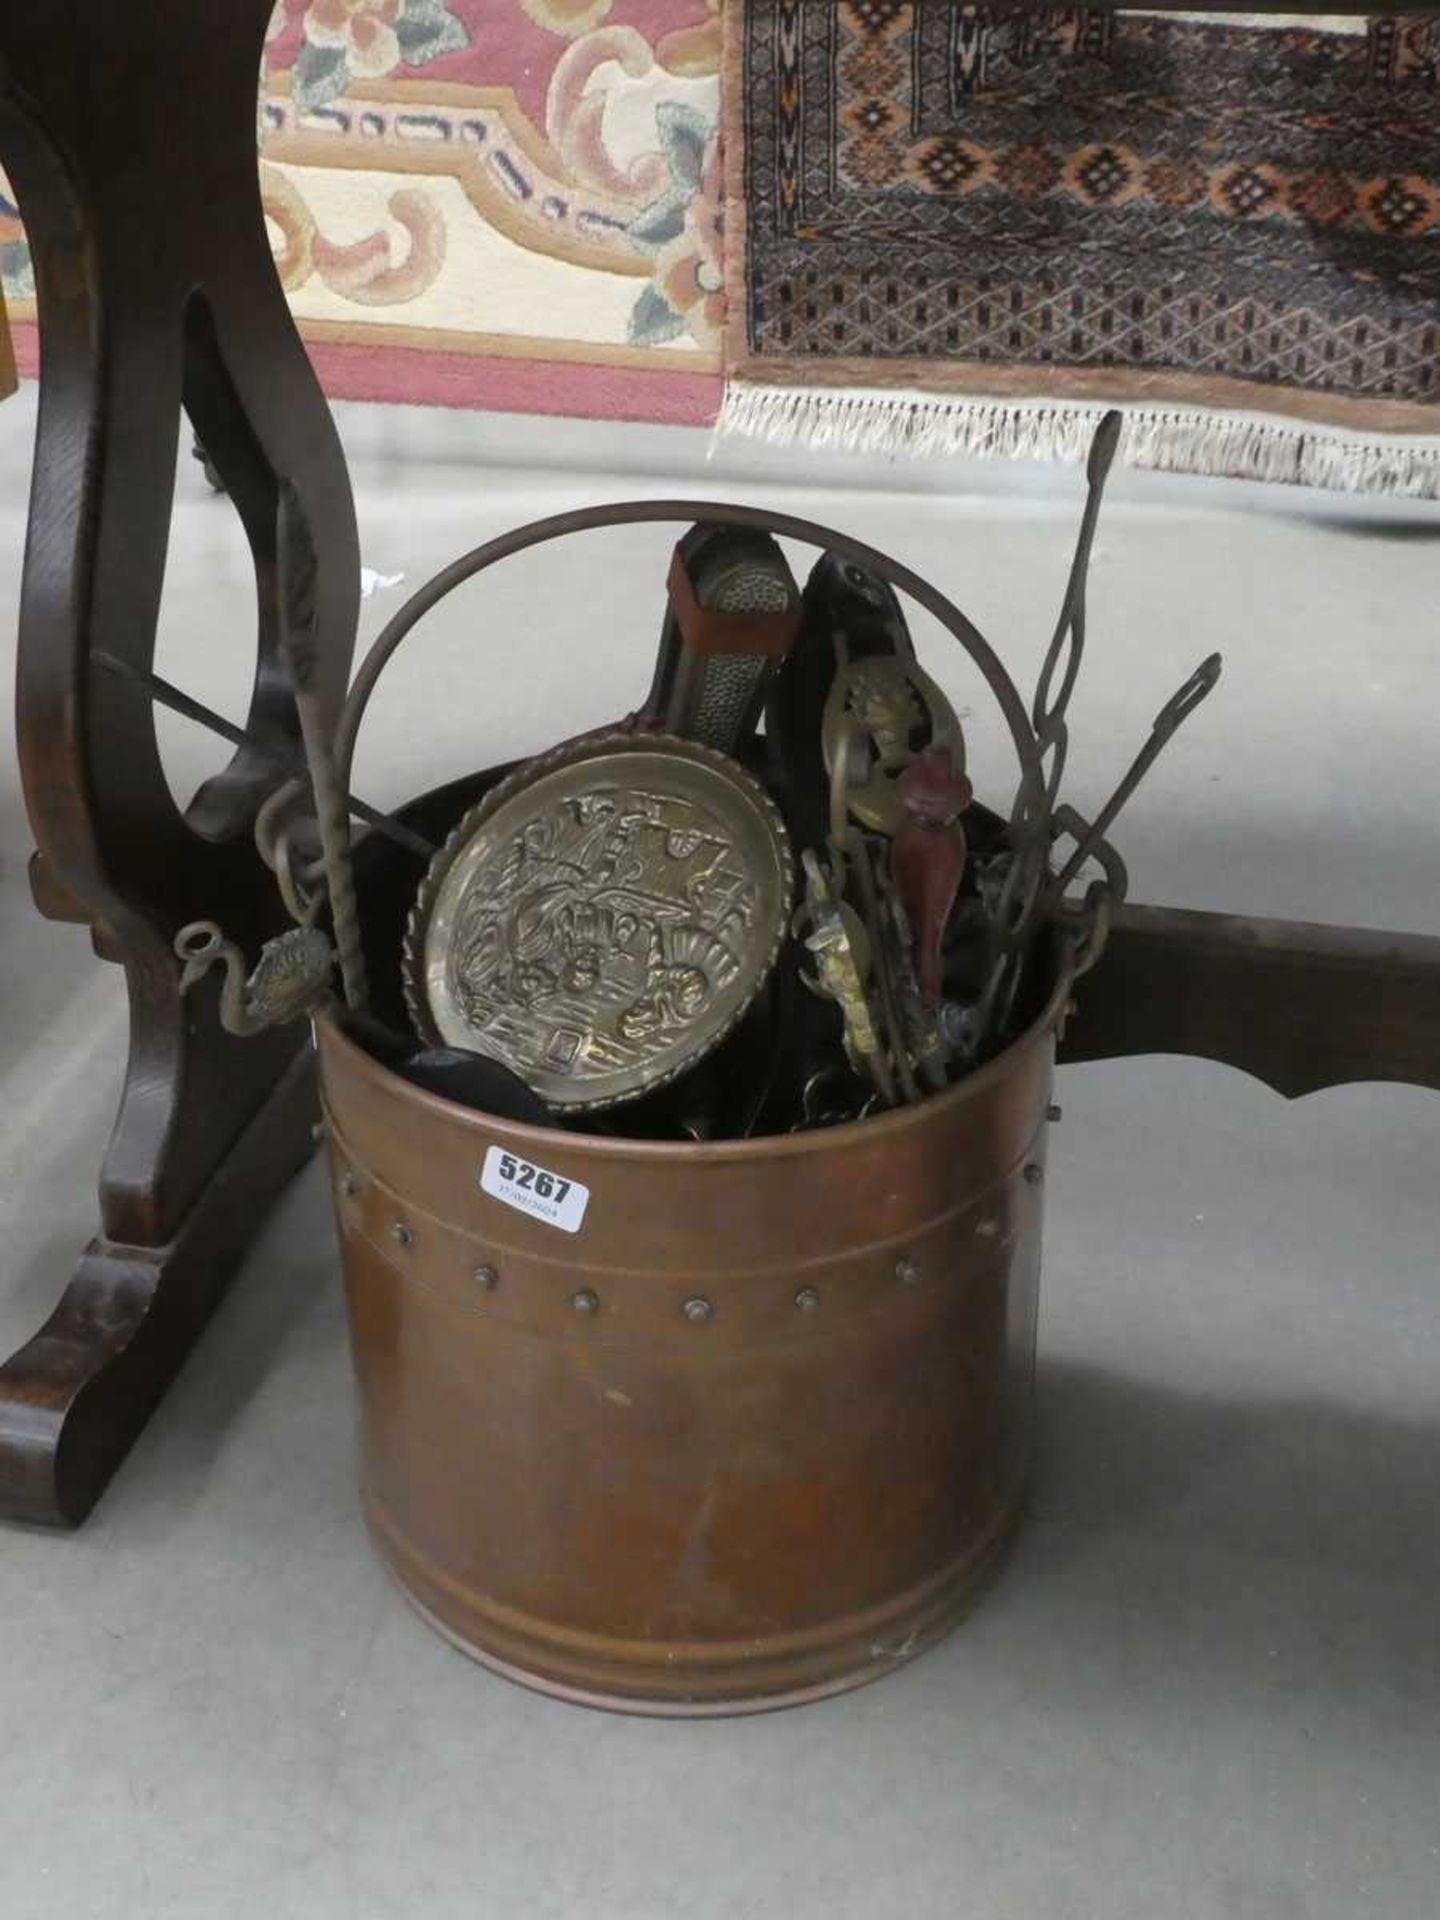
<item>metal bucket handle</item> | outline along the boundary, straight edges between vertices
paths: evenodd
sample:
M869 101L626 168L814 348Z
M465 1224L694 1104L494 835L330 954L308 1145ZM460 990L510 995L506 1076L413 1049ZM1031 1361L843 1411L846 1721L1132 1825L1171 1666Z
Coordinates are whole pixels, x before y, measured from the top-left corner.
M323 789L329 814L342 823L348 818L353 761L360 726L382 672L417 624L456 588L516 554L574 534L628 524L697 523L755 530L817 547L872 572L925 609L962 646L992 692L1010 733L1021 771L1011 825L1042 822L1052 802L1046 760L1049 746L992 646L951 600L909 567L850 535L803 518L764 509L691 500L630 501L577 510L528 523L475 548L432 577L400 609L369 649L343 703L330 750L312 764L312 785ZM292 808L304 788L292 781L274 795L256 822L256 841L298 917L311 922L321 888L329 894L338 952L360 951L359 925L349 873L348 830L338 860L296 861L288 839L304 825ZM1018 975L1012 964L1022 926L1039 900L1050 836L1035 830L1016 833L1016 866L1009 889L1017 895L991 968L993 988ZM1100 909L1107 883L1092 887L1079 908L1050 902L1051 917L1066 924L1076 948L1093 958L1104 940ZM1078 567L1080 578L1106 460L1098 470L1092 460L1091 492ZM363 980L355 991L347 974L347 1002L358 1011L365 1003ZM1076 591L1074 570L1067 608Z
M867 568L923 607L959 642L979 670L998 703L1013 740L1021 768L1022 790L1043 786L1039 744L1024 701L995 652L971 621L943 594L908 567L859 540L809 520L764 509L689 500L630 501L573 511L539 520L510 531L462 556L423 585L392 618L366 655L347 695L334 738L333 765L340 785L348 794L357 735L370 699L385 667L415 626L451 591L498 563L531 548L577 533L630 524L699 522L761 531L831 551L850 563Z

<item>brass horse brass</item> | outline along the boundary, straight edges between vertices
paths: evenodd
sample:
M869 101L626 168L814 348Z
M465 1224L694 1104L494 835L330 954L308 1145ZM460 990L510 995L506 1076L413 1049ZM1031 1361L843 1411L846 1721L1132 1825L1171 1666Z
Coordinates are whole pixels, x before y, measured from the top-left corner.
M774 964L783 938L794 877L788 843L778 812L758 784L726 757L694 743L657 735L614 734L587 739L530 764L501 785L460 824L432 865L413 912L406 949L406 989L413 1017L426 1039L491 1055L519 1073L542 1098L571 1112L594 1110L640 1095L672 1079L710 1050L741 1017Z

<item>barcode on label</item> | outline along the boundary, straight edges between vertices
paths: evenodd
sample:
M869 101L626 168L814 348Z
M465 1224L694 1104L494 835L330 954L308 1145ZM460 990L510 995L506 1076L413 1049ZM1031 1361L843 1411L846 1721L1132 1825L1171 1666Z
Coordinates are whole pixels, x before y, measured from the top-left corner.
M503 1203L572 1235L579 1231L591 1196L588 1187L551 1170L543 1168L498 1145L488 1148L480 1178L481 1190Z

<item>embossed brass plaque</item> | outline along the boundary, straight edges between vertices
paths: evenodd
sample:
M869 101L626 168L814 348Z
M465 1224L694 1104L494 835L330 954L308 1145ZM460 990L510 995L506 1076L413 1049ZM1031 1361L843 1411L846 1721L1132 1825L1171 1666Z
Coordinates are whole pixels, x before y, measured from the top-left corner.
M789 845L778 812L761 787L733 761L695 743L658 735L611 734L585 740L527 765L496 788L458 827L432 864L412 913L405 954L405 984L412 1015L423 1038L484 1053L509 1065L552 1105L576 1112L614 1105L670 1081L708 1052L739 1019L775 963L785 931L794 879Z

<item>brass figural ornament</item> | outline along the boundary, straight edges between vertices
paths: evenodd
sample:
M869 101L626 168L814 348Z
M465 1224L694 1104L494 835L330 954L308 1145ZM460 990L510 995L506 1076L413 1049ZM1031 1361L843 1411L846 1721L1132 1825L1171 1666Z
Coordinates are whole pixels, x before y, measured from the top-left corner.
M758 783L725 756L690 741L622 732L590 738L534 761L504 781L462 821L433 862L410 918L404 961L406 996L417 1028L428 1041L487 1054L512 1068L550 1105L571 1113L609 1107L664 1085L709 1052L742 1016L772 968L784 937L794 880L789 844L778 811Z

